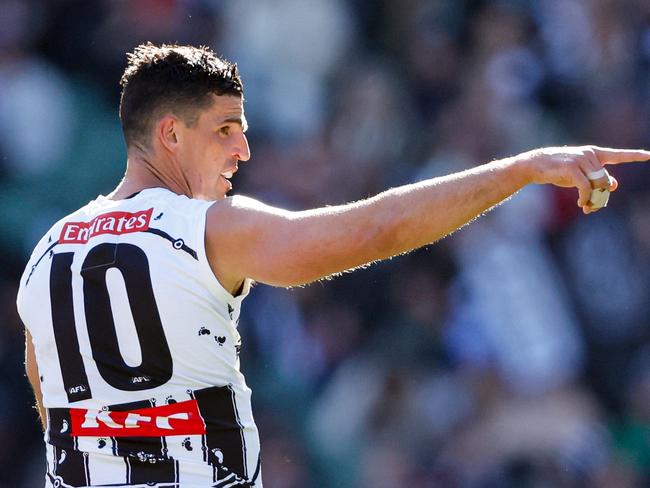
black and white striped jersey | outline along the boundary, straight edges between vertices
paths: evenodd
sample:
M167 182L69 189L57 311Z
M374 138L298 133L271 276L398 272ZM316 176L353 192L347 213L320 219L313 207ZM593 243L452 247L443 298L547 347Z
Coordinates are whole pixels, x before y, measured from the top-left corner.
M124 200L114 201L102 196L55 224L36 246L21 280L17 303L20 314L33 339L48 423L45 435L47 458L46 486L261 487L259 440L251 409L251 393L239 368L240 337L237 330L241 303L251 287L247 280L241 294L235 298L218 283L207 261L204 243L206 213L212 202L189 199L161 188L151 188Z

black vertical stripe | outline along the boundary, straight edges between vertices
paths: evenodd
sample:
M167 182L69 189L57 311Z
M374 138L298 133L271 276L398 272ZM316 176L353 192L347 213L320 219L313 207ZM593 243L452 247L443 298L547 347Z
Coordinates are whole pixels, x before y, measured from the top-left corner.
M55 463L54 476L60 478L67 485L75 487L82 486L87 486L85 462L85 457L82 452L76 451L69 449L65 449L54 446Z
M48 408L47 412L49 420L48 437L48 442L60 448L67 450L75 450L75 438L71 436L72 423L70 416L69 409L65 408Z
M194 395L197 401L199 409L206 425L205 441L207 449L207 463L215 467L220 471L234 473L241 477L245 477L246 469L245 448L242 435L242 429L236 413L235 396L234 391L228 386L214 387L195 391Z
M240 434L242 447L242 452L244 463L244 477L246 478L248 477L247 454L247 449L244 436L243 426L242 426L237 406L236 401L236 396L234 390L229 385L229 390L231 391L232 397L232 401L236 419L238 425L240 430Z
M71 486L85 486L90 484L90 477L87 454L78 450L78 439L71 435L72 424L68 408L52 408L47 409L48 425L48 441L54 446L54 462L55 466L54 471L55 476L59 476L65 483Z
M71 403L91 398L92 395L82 357L79 351L79 343L75 323L73 305L72 274L71 267L73 261L74 253L58 253L53 256L50 277L50 289L52 320L55 341L61 368L62 377L68 400Z
M202 446L201 448L203 457L203 461L207 463L208 461L207 450L208 452L206 441L206 435L202 433L201 438L201 442ZM196 397L193 390L187 390L188 395L189 395L192 400L196 400ZM216 469L214 472L214 481L216 481Z

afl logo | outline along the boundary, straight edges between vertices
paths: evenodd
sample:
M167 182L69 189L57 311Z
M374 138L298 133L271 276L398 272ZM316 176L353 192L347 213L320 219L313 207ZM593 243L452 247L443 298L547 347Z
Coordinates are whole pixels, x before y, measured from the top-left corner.
M131 381L133 384L146 382L150 381L150 377L146 376L137 376L131 378Z

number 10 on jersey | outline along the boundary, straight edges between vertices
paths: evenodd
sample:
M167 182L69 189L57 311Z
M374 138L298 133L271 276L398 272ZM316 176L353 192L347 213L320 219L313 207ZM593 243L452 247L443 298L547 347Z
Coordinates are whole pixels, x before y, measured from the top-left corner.
M125 391L139 391L159 387L172 377L172 359L154 296L148 259L143 250L136 245L125 243L103 243L95 246L88 253L81 267L84 313L93 359L102 378L114 388ZM75 252L65 252L53 255L50 276L50 291L53 329L64 386L70 403L92 398L92 393L80 348L73 303L73 277L72 268ZM106 281L107 270L115 268L122 274L128 298L128 307L132 314L142 357L141 364L135 367L127 365L120 352L109 292Z

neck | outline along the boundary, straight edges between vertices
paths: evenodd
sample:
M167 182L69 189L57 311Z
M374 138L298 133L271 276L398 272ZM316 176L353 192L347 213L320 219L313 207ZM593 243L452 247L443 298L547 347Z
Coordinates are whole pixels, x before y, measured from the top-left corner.
M163 160L151 156L138 151L129 151L128 155L126 172L124 177L112 193L108 194L108 198L116 200L123 199L132 194L148 188L165 188L175 193L192 197L192 193L190 188L189 183L178 166L171 161Z

